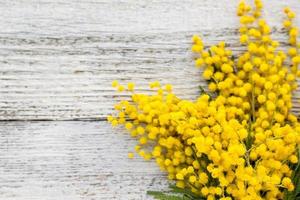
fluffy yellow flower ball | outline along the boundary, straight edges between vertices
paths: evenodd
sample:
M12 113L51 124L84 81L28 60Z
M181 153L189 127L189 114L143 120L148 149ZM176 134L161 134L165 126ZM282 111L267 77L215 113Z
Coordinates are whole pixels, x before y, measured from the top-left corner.
M121 92L130 92L130 100L125 100L115 105L118 116L108 116L107 120L114 126L122 124L139 143L134 150L146 160L155 159L161 170L167 173L170 180L176 181L176 186L190 191L200 197L204 197L209 200L217 199L224 200L268 200L283 199L285 195L295 190L295 184L292 179L293 171L299 162L300 124L296 116L291 112L292 104L292 93L297 88L296 77L299 76L298 65L300 61L299 46L297 41L298 29L292 24L296 14L286 7L285 11L287 18L283 23L289 38L290 47L285 53L280 47L279 42L271 39L271 29L261 17L262 5L261 0L254 0L254 6L247 5L244 1L239 4L237 14L240 18L240 43L247 49L240 55L234 57L223 41L209 48L205 47L200 36L194 35L192 39L192 51L196 54L195 65L204 69L202 76L207 80L209 92L202 89L202 94L194 101L183 100L172 93L172 85L168 84L163 86L158 82L150 83L150 89L154 89L154 94L150 95L134 93L134 83L128 83L126 88L115 81L111 85ZM133 158L134 154L129 152L128 157Z

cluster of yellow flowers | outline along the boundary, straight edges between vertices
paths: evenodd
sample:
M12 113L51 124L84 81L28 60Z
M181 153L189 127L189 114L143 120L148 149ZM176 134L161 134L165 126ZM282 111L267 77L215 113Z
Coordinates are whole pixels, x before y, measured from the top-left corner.
M288 33L290 47L286 53L278 49L279 42L271 39L270 35L271 29L261 17L262 5L261 0L256 0L253 8L244 2L239 3L237 14L240 18L240 43L245 47L245 51L235 59L231 51L227 49L225 43L221 42L217 45L205 48L200 37L194 35L192 50L196 56L195 65L204 69L203 76L208 82L209 92L201 94L196 101L182 100L173 94L171 85L161 86L159 82L150 83L150 88L156 90L154 95L139 94L134 93L134 83L128 83L127 88L114 81L112 85L120 91L132 91L131 101L122 101L114 106L119 116L109 116L108 120L114 126L122 123L134 138L138 139L139 143L135 148L136 152L146 160L154 158L162 170L168 172L168 178L176 181L178 187L185 188L209 200L219 199L224 200L258 200L263 199L272 200L283 199L284 191L294 191L294 186L291 178L292 168L298 161L298 147L300 143L300 125L295 115L291 113L292 101L292 93L297 87L296 78L299 74L298 67L300 60L297 39L298 29L294 27L292 21L296 15L289 9L285 8L286 18L283 25ZM128 157L133 158L134 154L129 152Z

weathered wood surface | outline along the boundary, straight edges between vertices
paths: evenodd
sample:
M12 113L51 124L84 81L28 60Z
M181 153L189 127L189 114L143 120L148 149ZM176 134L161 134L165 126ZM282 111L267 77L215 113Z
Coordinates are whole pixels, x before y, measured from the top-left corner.
M210 45L222 40L226 41L236 55L242 50L237 41L238 20L235 15L237 0L139 0L105 0L100 1L88 0L24 0L10 1L0 0L0 121L0 200L50 200L133 199L137 200L146 199L145 192L149 189L159 189L167 187L165 177L157 168L153 162L145 162L138 158L130 161L126 158L128 150L133 147L135 142L128 137L123 129L113 129L105 122L84 122L80 120L103 120L107 114L111 114L113 104L122 98L128 98L127 94L117 95L110 85L112 80L117 79L124 83L131 81L137 82L139 92L149 92L147 83L156 80L174 84L175 93L185 99L195 99L199 93L198 86L206 84L200 77L200 71L194 68L190 46L190 37L196 33L202 35L206 44ZM272 27L274 38L284 42L287 38L281 30L282 8L288 5L300 14L300 3L295 0L280 1L276 0L265 0L265 16ZM299 89L294 99L294 111L300 113ZM78 120L66 122L30 122L34 120ZM297 23L300 27L300 17L297 15Z
M133 81L139 85L141 93L147 91L148 82L156 80L174 84L176 94L186 99L195 99L199 93L198 88L199 84L204 84L200 77L199 72L194 66L190 49L190 38L195 32L202 35L207 44L212 44L225 39L237 54L240 49L237 40L238 19L235 15L236 6L238 1L226 0L219 0L151 1L147 0L137 1L132 0L120 1L77 1L49 0L45 1L21 0L19 1L0 1L0 120L49 120L96 119L103 118L112 112L112 105L120 98L110 86L111 80L118 79L124 82ZM299 14L300 4L295 0L280 1L276 0L267 0L265 4L265 16L274 29L274 36L284 42L286 38L280 30L283 15L282 10L284 6L289 5ZM300 17L296 20L300 26Z
M166 186L166 179L155 165L155 162L146 162L138 158L131 160L127 159L127 152L134 147L135 142L121 129L115 129L111 130L110 126L105 122L0 122L0 200L75 200L80 199L87 200L118 199L125 200L134 199L138 200L142 199L146 199L146 191L150 189L155 190L160 190Z

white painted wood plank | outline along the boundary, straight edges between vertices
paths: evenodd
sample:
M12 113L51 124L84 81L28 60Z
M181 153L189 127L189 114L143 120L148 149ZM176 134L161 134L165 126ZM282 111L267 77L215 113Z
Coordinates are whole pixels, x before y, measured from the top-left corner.
M124 130L115 128L112 132L110 125L105 122L0 122L0 200L77 200L82 199L86 200L113 199L132 199L136 200L149 199L146 195L146 191L150 189L155 190L161 190L166 187L166 179L156 166L153 161L146 162L138 157L132 160L127 159L127 152L134 147L135 142L126 135Z
M0 0L0 120L52 120L95 119L103 118L112 112L113 104L121 98L110 87L111 80L118 79L124 82L135 81L140 87L140 92L147 92L148 81L160 80L164 83L174 83L175 93L185 99L195 99L199 93L198 86L205 84L200 77L200 71L195 69L190 51L190 38L195 33L200 33L209 46L221 40L226 40L236 54L241 50L237 42L238 38L237 32L238 20L235 15L236 6L238 1L226 0L180 0L139 0L108 0L96 1L74 0L70 1L56 0L30 0L8 1ZM284 42L286 38L279 28L283 15L281 11L284 6L288 5L300 14L300 4L294 0L281 1L275 0L267 0L265 4L265 16L274 29L274 37ZM299 112L300 105L296 102L294 111ZM299 15L296 20L300 26L300 20Z

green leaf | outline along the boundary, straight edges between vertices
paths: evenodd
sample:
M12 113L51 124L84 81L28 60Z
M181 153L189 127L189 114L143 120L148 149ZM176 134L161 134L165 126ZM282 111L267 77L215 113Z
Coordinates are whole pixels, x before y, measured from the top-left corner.
M297 199L300 198L300 162L298 161L296 168L295 166L293 177L293 182L295 186L295 191L293 191L295 199L297 196ZM300 154L298 151L298 160L300 159Z
M205 198L197 195L193 193L188 189L185 189L179 188L175 185L169 185L170 190L162 192L163 191L148 191L147 194L159 200L206 200Z
M179 188L175 185L169 185L169 187L171 190L170 192L172 193L176 193L185 195L189 197L191 199L196 199L200 200L205 199L191 192L190 190L186 189Z
M284 199L287 200L300 200L300 161L300 151L298 148L298 160L299 160L297 164L294 168L294 170L292 176L292 180L294 184L295 188L295 190L291 192L286 191Z
M183 197L179 197L181 196L167 194L163 192L155 191L147 191L147 194L155 198L155 199L162 200L183 200Z
M206 94L211 98L212 98L212 94L208 92L206 92L204 88L201 86L199 86L200 92L200 94Z

